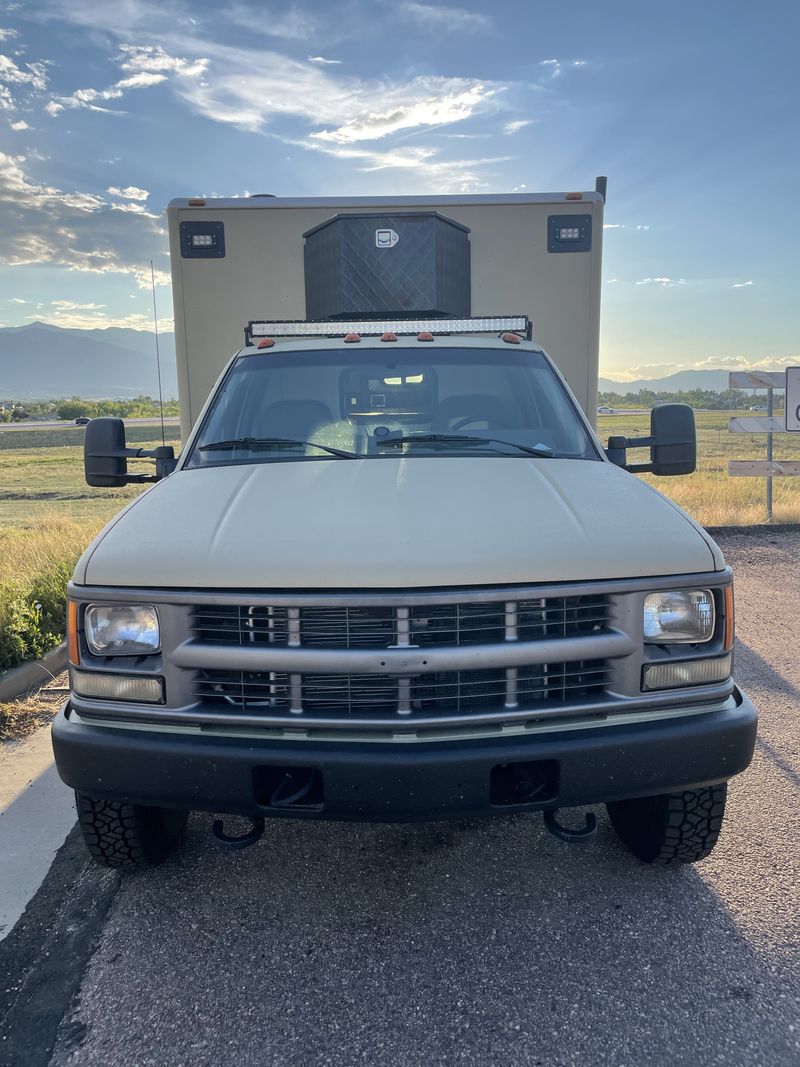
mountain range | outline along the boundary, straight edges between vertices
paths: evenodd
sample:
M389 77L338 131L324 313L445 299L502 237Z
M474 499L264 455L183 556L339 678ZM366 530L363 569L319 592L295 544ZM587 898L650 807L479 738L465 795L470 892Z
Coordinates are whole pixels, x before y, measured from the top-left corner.
M637 393L643 390L651 390L655 392L675 392L696 390L706 390L721 392L728 389L729 371L721 369L712 369L708 370L683 370L661 378L651 379L642 379L626 382L619 382L603 377L599 378L598 388L600 392L613 392L619 394Z
M0 399L46 399L77 396L89 399L109 398L122 399L143 395L158 396L158 382L154 334L148 331L114 327L90 330L64 328L36 321L25 326L0 328ZM159 333L163 396L166 400L177 396L174 333Z
M45 399L78 396L88 399L108 398L123 399L140 395L157 396L158 390L154 335L150 331L113 327L92 330L64 328L36 321L20 327L0 327L0 399ZM599 391L628 394L645 389L657 392L675 392L694 389L722 391L728 388L728 370L684 370L661 378L619 382L603 377L599 378ZM163 395L165 399L177 397L174 333L159 333Z

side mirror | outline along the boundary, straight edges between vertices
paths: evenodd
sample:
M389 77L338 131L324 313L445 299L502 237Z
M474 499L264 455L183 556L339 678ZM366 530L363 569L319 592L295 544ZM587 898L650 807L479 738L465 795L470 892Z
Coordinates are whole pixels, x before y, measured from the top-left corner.
M125 428L122 418L103 417L90 420L86 426L84 440L84 461L85 479L88 485L96 487L119 487L128 483Z
M85 429L84 446L84 461L85 479L88 485L98 487L118 487L130 483L154 482L171 473L176 468L173 446L160 446L153 450L127 448L124 421L118 418L102 417L90 420ZM155 459L156 474L128 474L127 458Z
M696 433L694 411L689 405L676 403L657 405L651 410L651 467L654 474L664 476L692 474L696 468Z
M694 412L690 406L683 404L662 404L654 407L651 412L650 437L626 439L623 435L610 437L606 454L611 461L633 473L647 472L662 476L682 475L692 473L696 468L696 434ZM627 449L649 447L651 455L650 463L628 464L627 459Z

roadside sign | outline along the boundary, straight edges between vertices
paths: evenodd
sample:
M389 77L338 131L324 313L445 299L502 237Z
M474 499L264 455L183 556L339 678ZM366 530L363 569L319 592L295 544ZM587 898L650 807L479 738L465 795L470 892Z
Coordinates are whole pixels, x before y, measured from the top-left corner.
M728 469L729 476L765 476L766 488L766 510L768 523L773 521L773 476L800 475L800 463L780 463L774 461L773 448L773 434L786 432L789 428L785 421L774 416L774 389L785 390L789 372L746 371L748 372L729 372L729 388L766 389L766 418L739 416L729 419L729 430L733 432L766 433L766 456L764 461L730 461ZM792 410L798 421L797 430L800 431L800 383L799 379L797 399Z
M749 371L729 372L729 388L734 389L738 388L751 389L756 388L765 389L783 389L785 384L785 376L783 372Z
M738 416L729 418L729 432L754 433L769 433L784 432L786 428L783 421L780 417L756 416ZM800 396L797 401L800 403Z
M800 432L800 367L787 367L785 381L785 431L790 432Z
M778 476L800 476L800 461L733 460L729 461L728 472L730 477L753 476L769 477Z

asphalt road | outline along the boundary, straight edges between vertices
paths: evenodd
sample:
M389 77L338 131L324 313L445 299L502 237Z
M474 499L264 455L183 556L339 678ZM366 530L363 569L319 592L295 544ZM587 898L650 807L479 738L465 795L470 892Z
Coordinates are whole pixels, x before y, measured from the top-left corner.
M0 432L10 432L22 430L35 430L59 428L60 429L75 428L77 424L72 420L32 420L0 424ZM160 425L160 417L130 417L124 419L125 425ZM165 416L164 424L176 425L180 422L176 416Z
M3 1048L9 1063L58 1067L272 1065L436 1064L647 1067L797 1065L800 1061L800 668L797 652L800 534L765 531L719 538L737 573L738 677L761 711L761 736L752 769L732 783L725 831L713 856L695 867L667 871L647 868L630 857L617 842L602 809L598 836L586 845L565 845L548 836L538 816L417 826L275 823L259 845L242 853L223 853L211 844L209 818L196 816L178 856L163 868L122 879L87 865L75 839L68 842L15 938L20 968L9 993L11 1026ZM60 1000L76 993L55 1035Z

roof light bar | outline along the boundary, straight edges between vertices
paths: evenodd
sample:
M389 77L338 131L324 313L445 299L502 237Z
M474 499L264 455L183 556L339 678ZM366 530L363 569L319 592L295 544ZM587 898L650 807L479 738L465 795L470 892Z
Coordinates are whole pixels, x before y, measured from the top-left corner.
M350 334L358 334L362 336L379 336L386 334L413 336L424 332L436 335L452 334L520 332L531 340L533 323L526 316L491 316L445 319L385 319L381 320L313 321L292 320L270 321L264 320L250 321L245 330L246 345L255 344L254 339L264 337L327 337L340 338Z

